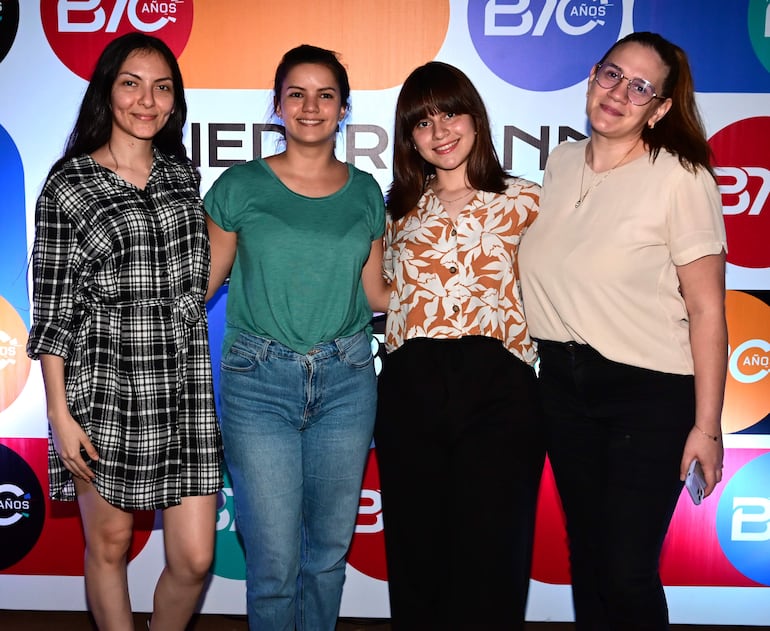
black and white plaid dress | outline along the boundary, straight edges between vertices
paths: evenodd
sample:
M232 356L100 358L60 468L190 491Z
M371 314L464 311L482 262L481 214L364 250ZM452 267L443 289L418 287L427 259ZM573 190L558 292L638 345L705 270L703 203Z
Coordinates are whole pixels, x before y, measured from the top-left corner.
M85 155L71 160L49 177L38 200L33 258L34 314L27 350L32 359L46 353L64 357L68 409L93 442L101 458L92 464L96 474L95 487L108 502L123 509L157 509L179 504L182 497L215 493L221 488L221 440L215 411L204 297L210 262L203 207L193 166L157 152L145 190L138 189ZM75 500L73 480L59 458L49 437L49 491L52 499Z

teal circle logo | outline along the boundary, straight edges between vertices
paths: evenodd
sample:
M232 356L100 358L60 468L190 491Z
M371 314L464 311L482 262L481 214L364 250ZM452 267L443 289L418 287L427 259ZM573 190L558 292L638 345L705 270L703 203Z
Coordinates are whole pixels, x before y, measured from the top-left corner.
M214 561L211 572L215 575L236 580L245 580L246 574L245 553L237 530L235 516L235 508L231 478L229 472L225 469L223 489L219 493L217 504L217 516Z
M758 59L764 68L770 72L770 3L766 0L750 0L747 18L747 27L751 44Z

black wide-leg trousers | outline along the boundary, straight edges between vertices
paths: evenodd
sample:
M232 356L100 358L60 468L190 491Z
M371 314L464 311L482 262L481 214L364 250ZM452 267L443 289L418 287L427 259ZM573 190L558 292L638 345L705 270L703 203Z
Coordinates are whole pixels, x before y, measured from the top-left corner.
M381 481L392 625L394 631L414 629L446 631L464 629L508 630L522 628L530 576L536 504L544 457L540 407L534 370L489 337L470 337L452 340L413 339L387 357L379 381L379 400L375 439Z

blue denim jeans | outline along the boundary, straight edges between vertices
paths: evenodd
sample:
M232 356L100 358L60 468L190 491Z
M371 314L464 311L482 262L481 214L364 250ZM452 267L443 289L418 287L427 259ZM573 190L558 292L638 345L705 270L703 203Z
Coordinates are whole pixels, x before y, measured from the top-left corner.
M242 332L221 361L221 421L226 460L233 482L237 526L245 547L247 568L247 606L249 626L255 631L333 631L338 615L348 550L357 517L363 471L372 436L376 405L376 380L369 337L364 331L353 336L319 344L303 356L277 342Z

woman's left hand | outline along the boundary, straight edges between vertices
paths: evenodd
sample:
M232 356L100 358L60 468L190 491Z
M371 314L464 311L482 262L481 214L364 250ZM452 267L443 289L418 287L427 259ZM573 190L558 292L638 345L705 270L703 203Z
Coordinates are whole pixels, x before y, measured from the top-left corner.
M722 478L724 448L721 434L716 440L705 434L694 425L690 432L686 442L680 467L680 480L684 481L689 467L693 459L697 459L701 465L707 485L703 497L708 497L713 491L717 484L721 482Z

